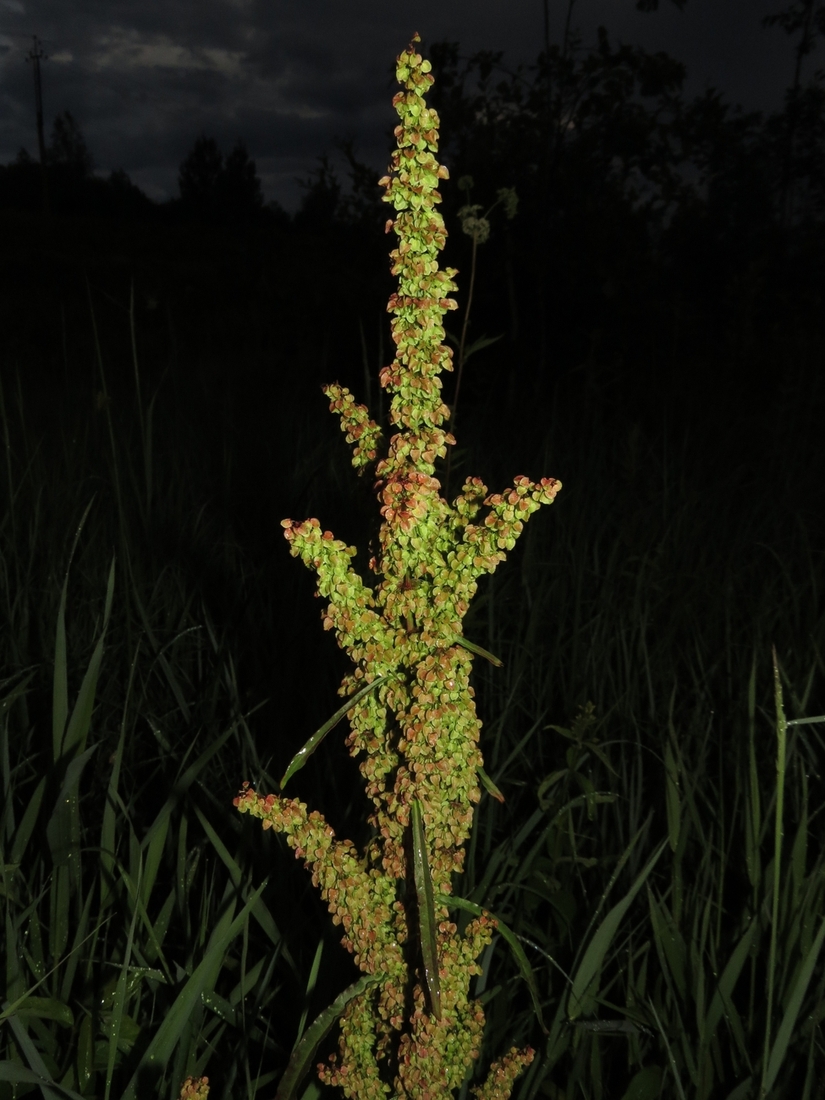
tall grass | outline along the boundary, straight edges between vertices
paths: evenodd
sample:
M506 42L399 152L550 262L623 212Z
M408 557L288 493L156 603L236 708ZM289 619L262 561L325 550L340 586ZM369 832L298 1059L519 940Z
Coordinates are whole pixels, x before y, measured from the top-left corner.
M785 506L742 492L742 470L720 464L718 449L707 455L708 477L698 456L670 453L591 421L587 440L613 440L613 447L582 447L550 424L554 465L562 448L575 472L571 495L560 504L552 542L539 525L528 534L521 577L492 579L480 629L483 643L506 659L508 678L484 669L480 706L499 714L486 755L494 782L519 801L511 810L486 802L477 825L468 876L476 880L474 896L485 897L532 942L548 1005L578 1018L555 1031L518 1095L538 1096L635 1096L740 1097L818 1094L822 1056L819 1022L823 1014L821 822L811 808L821 796L822 725L822 693L822 532ZM618 882L632 883L658 837L667 837L669 849L646 883L647 906L614 932L588 1006L616 1024L611 1038L575 1007L572 977L592 941L583 936L612 872L640 829L645 841L634 849ZM500 844L503 816L526 823L514 842ZM492 958L488 983L507 982L505 960ZM782 691L790 697L793 733L785 745ZM512 1011L500 997L500 1026L512 1033ZM771 642L781 655L771 698Z
M199 562L243 595L245 576L238 551L206 509L206 503L191 498L193 480L185 449L160 445L152 433L154 396L143 406L139 390L134 395L139 433L108 396L102 355L98 360L98 391L105 395L55 437L33 440L27 431L22 386L3 405L6 506L2 539L4 629L0 758L3 776L3 1058L0 1086L6 1096L23 1095L36 1085L48 1095L129 1096L176 1094L186 1073L199 1071L232 1032L229 1059L221 1055L225 1089L249 1095L273 1077L261 1064L280 1052L306 981L259 889L250 886L261 879L228 808L240 775L262 772L224 637L213 621L193 580ZM284 982L289 989L289 1026L275 1006Z

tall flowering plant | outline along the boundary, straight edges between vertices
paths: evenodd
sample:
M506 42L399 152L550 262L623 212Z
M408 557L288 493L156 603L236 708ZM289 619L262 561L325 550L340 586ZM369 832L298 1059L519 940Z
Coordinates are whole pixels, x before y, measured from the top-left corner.
M462 637L462 621L482 574L492 573L513 547L528 517L560 491L558 480L517 478L512 488L491 496L479 478L469 478L452 504L441 498L434 468L455 440L444 428L450 413L441 396L440 371L452 369L452 350L444 345L443 313L454 308L455 269L439 270L438 257L446 238L437 186L449 173L436 159L439 119L423 98L432 80L429 63L416 52L417 34L396 64L400 90L392 100L400 119L391 168L381 182L395 215L385 223L399 238L390 258L399 289L389 300L396 359L380 373L380 383L391 395L389 440L347 389L337 384L324 389L353 449L352 462L359 471L373 467L382 520L377 551L368 566L376 579L368 582L352 568L355 552L314 520L282 522L291 552L317 573L318 594L327 601L322 620L354 663L339 689L351 729L346 742L364 777L373 836L363 851L337 837L322 815L292 797L259 794L245 784L234 805L282 834L309 869L363 976L333 1007L340 1024L339 1050L317 1068L320 1079L352 1098L445 1098L459 1087L480 1050L485 1015L479 1001L470 998L470 981L480 970L477 960L495 931L495 918L477 908L462 935L450 918L454 877L462 872L467 842L484 775L470 673L475 646ZM505 1100L534 1051L513 1049L495 1064L475 1095L484 1100ZM321 738L317 734L289 766L286 781Z

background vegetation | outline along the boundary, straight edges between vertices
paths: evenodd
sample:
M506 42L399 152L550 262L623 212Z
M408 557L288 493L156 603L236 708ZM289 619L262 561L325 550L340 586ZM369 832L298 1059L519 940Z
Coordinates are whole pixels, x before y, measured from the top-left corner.
M502 914L526 942L554 1041L546 1041L508 953L497 940L483 962L491 1051L530 1040L540 1052L517 1096L754 1098L773 1071L772 1097L823 1096L821 727L796 724L788 732L783 844L774 849L777 744L771 646L776 648L789 719L823 715L823 262L825 251L825 89L801 70L776 115L745 114L711 93L688 102L677 61L611 42L606 32L586 48L573 36L514 74L493 52L462 59L454 43L430 46L450 182L443 189L449 240L443 262L459 268L459 303L466 310L474 248L458 213L469 202L488 210L501 187L516 187L520 206L512 222L493 210L489 241L478 246L468 339L500 337L467 358L450 480L474 473L496 488L518 474L559 476L566 485L554 508L533 520L513 561L488 581L468 618L467 636L505 660L503 670L476 663L486 769L507 799L481 803L461 894ZM377 182L348 144L346 189L324 158L294 218L263 202L254 166L241 143L226 155L202 136L181 167L179 200L153 205L121 174L100 180L71 115L56 122L48 165L52 218L41 217L39 167L23 157L0 169L0 339L2 458L0 689L2 980L0 1097L22 1096L53 1080L48 1096L174 1096L187 1073L207 1072L216 1098L271 1092L301 1031L355 975L308 880L281 844L235 814L230 801L244 778L271 786L294 752L333 711L345 662L318 625L309 577L287 555L279 520L313 516L366 553L376 510L368 486L358 482L318 387L336 378L378 409L377 369L387 362L388 247ZM302 796L357 841L363 826L358 773L335 734L295 781ZM591 1015L566 1025L568 984L601 917L627 890L663 837L671 842L610 942ZM625 1021L613 1034L592 1027L595 1019ZM786 20L802 57L805 30Z

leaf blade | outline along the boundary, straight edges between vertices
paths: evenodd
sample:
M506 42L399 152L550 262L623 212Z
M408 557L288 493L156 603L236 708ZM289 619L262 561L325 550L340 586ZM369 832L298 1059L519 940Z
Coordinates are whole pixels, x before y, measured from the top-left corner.
M568 1012L568 1018L573 1021L581 1014L585 996L596 981L608 949L622 918L658 860L668 843L667 838L658 845L626 895L609 911L602 921L589 944L573 979Z
M290 762L281 780L279 785L282 790L290 778L302 768L327 735L361 699L387 679L387 674L378 677L363 687L346 701L323 726L317 730L294 756Z
M414 878L417 897L420 939L426 981L433 1014L437 1020L441 1020L440 985L436 934L435 905L427 851L422 809L418 801L414 799L411 809Z
M318 1047L351 1000L365 992L370 986L382 980L381 975L365 975L347 988L321 1013L307 1030L293 1051L284 1074L279 1084L275 1100L294 1100L297 1088L306 1073Z
M532 967L516 935L497 914L465 899L446 895L437 895L436 900L439 904L464 910L476 916L488 915L496 921L497 930L510 948L518 965L519 970L527 985L538 1021L545 1035L550 1035L544 1022L538 987Z

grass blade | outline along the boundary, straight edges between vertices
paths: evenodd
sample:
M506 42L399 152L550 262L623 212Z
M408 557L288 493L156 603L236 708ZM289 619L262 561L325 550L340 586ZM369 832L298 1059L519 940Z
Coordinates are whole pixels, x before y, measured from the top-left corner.
M52 728L53 736L53 758L56 762L62 754L62 744L68 716L68 689L67 656L65 622L65 613L69 573L78 541L94 499L93 496L83 514L74 537L65 576L59 605L55 644L55 658L53 684Z
M767 1067L762 1087L762 1096L769 1095L786 1054L802 1004L806 992L825 937L825 920L823 920L817 935L797 976L790 994L785 1012L767 1062Z
M680 776L680 765L673 750L676 746L676 734L671 723L665 751L666 789L666 812L667 816L669 841L672 852L676 852L679 842L681 823Z
M115 576L115 561L113 557L110 567L108 578L102 629L83 679L63 740L62 753L82 753L85 748L94 707L97 686L103 654L104 641L112 607Z
M305 995L305 1003L301 1018L299 1023L295 1046L296 1048L304 1032L308 1015L310 999L315 988L320 967L320 963L323 951L324 942L321 938L318 943L308 979Z
M419 802L414 800L411 809L414 878L417 898L420 936L426 983L429 993L433 1015L437 1020L441 1020L440 987L436 933L436 924L432 883L428 859L422 810Z
M749 680L748 693L748 785L746 790L745 813L745 856L749 882L754 888L759 886L761 875L761 867L759 852L761 829L761 803L755 751L756 676L756 658L754 654Z
M787 722L784 711L782 686L776 650L772 648L774 683L774 698L776 714L777 753L776 764L777 783L776 796L772 896L771 935L769 948L766 1022L760 1097L766 1097L769 1087L767 1083L770 1061L777 1048L777 1043L771 1051L770 1038L776 973L779 899L781 882L781 863L786 755ZM778 1068L778 1063L774 1069L774 1076Z
M754 916L730 957L722 973L717 990L712 998L706 1022L706 1038L709 1043L715 1033L716 1028L724 1011L730 1016L729 1006L732 1002L732 994L741 972L750 956L753 941L758 932L758 920Z
M127 985L139 908L136 903L133 910L120 974L116 985L109 1028L106 1077L104 1100L109 1100L117 1060L118 1048L127 994ZM136 902L140 887L140 868L135 892Z
M386 675L377 678L363 687L346 701L323 726L318 729L295 755L290 762L279 784L281 790L291 777L301 769L326 736L343 718L350 709L366 695L387 679Z
M455 637L454 643L474 654L484 658L496 667L504 667L504 662L499 658L480 646L462 637Z
M43 1075L25 1067L21 1064L9 1061L0 1062L0 1080L14 1084L31 1084L39 1087L46 1100L85 1100L76 1092L51 1080L45 1066Z
M440 905L458 908L477 916L488 915L496 921L498 931L510 948L518 966L519 970L527 985L538 1021L545 1035L550 1035L544 1022L538 987L532 967L516 935L502 919L493 912L465 899L444 895L437 895L436 900Z
M598 979L605 956L621 921L637 893L651 872L668 843L667 838L659 844L625 896L607 914L596 931L586 950L583 958L573 979L568 1011L568 1018L573 1021L587 1009L590 997L595 996Z
M13 865L17 865L21 863L36 823L44 795L47 777L43 776L39 781L22 817L11 846L10 858Z
M318 1046L329 1032L348 1004L353 998L362 994L372 985L382 980L381 975L365 975L342 992L332 1003L310 1026L292 1053L286 1070L279 1084L275 1100L294 1100L298 1086L309 1068Z
M505 804L505 798L498 788L483 768L479 767L477 770L480 781L490 795L502 804Z

